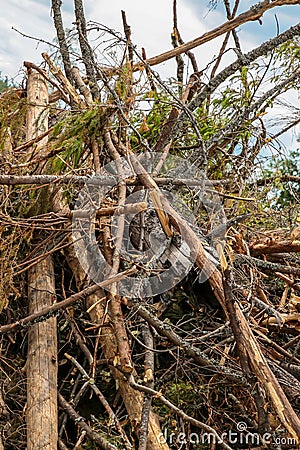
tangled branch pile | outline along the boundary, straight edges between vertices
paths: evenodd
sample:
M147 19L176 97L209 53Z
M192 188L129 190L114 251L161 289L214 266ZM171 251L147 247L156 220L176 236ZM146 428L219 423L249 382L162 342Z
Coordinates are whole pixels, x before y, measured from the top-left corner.
M273 145L281 134L299 122L296 108L276 135L269 133L268 109L285 91L298 89L300 24L291 28L244 55L235 28L250 20L259 20L268 8L299 3L292 0L263 1L237 16L238 0L232 10L225 0L228 22L188 44L183 42L177 26L176 0L174 4L173 50L149 59L139 55L131 39L131 31L123 11L124 37L96 23L86 23L81 0L74 0L76 24L73 41L80 55L72 53L63 26L59 0L51 0L63 71L53 56L43 53L44 67L26 61L27 89L10 88L0 96L1 132L1 218L0 241L1 372L0 419L2 426L0 448L102 448L107 449L230 448L299 448L300 432L299 405L300 386L299 349L300 305L300 230L294 226L297 220L297 175L267 170L260 155ZM220 35L226 35L218 58L206 68L199 69L192 49ZM165 83L152 67L170 58L177 58L177 79ZM231 34L239 56L223 70L218 69ZM275 198L285 192L282 184L292 182L293 199L278 207ZM106 50L107 67L98 63L98 52L110 36L111 44ZM183 83L186 58L194 69L187 83ZM90 46L89 38L97 33L97 51Z

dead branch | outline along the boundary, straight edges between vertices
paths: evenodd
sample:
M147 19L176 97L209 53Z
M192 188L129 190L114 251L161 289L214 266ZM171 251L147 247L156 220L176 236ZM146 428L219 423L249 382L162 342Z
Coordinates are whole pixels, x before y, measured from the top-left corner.
M122 372L132 372L133 368L131 357L131 351L124 322L121 306L120 297L117 293L117 285L113 283L109 296L109 309L111 318L114 328L119 354L119 359ZM126 200L126 184L124 180L124 174L121 162L121 158L113 144L109 133L107 132L104 137L106 145L108 148L113 159L116 163L118 174L120 180L118 184L118 204L123 205ZM115 274L118 272L120 265L120 255L122 243L124 235L125 219L125 215L119 215L116 219L117 234L115 240L115 247L112 252L111 261L112 261L110 275Z
M229 77L246 64L248 65L255 60L260 57L267 54L280 45L286 41L300 34L300 24L297 24L286 31L273 38L262 44L258 47L243 55L243 57L239 57L236 61L228 66L220 72L212 79L202 89L190 103L189 106L190 110L194 110L201 105L208 95L215 91L218 87L222 83Z
M73 408L64 398L59 392L58 394L58 398L60 406L66 411L70 418L84 430L89 439L101 446L100 447L105 450L117 450L117 448L101 435L96 432L90 428L87 424L84 418L79 415Z
M240 264L246 264L255 266L268 272L268 273L272 273L279 272L293 275L298 276L300 276L300 269L296 267L281 265L283 264L269 262L245 255L235 255L235 259L237 266Z
M136 305L137 314L143 318L162 335L167 337L170 341L178 347L198 364L213 373L221 371L223 375L233 380L237 383L247 383L241 372L225 367L226 366L221 367L218 362L209 357L201 350L179 336L172 328L169 324L163 322L147 309L143 305Z
M105 288L115 282L117 282L128 276L133 274L137 272L136 266L134 266L127 270L109 278L97 284L87 288L81 291L58 303L55 303L51 306L42 309L42 310L32 314L14 323L6 325L0 327L0 334L9 332L13 332L21 328L27 327L39 319L46 320L48 316L50 316L54 314L61 309L66 307L78 301L83 300L88 296L92 294L101 288ZM55 296L52 300L55 301Z
M33 69L35 70L43 76L52 86L56 88L56 89L60 94L61 97L68 105L69 101L63 88L52 79L49 77L46 71L33 63L32 62L24 61L23 64L27 69Z
M205 431L211 434L216 437L216 442L223 448L227 450L232 450L232 448L226 444L222 438L218 434L215 430L206 424L199 421L191 417L186 414L179 408L172 403L164 397L162 393L148 387L139 384L135 382L133 377L134 376L130 375L128 380L130 385L135 389L142 392L146 393L151 396L157 399L185 420L192 424L196 427Z
M96 385L94 379L92 379L84 369L78 362L75 358L65 352L65 357L70 360L73 364L80 372L83 375L83 379L88 381L90 387L102 404L107 412L110 418L114 423L124 442L126 449L132 449L132 446L123 430L119 421L103 394L100 390Z
M60 85L66 94L70 96L70 101L74 102L80 109L85 109L86 107L85 103L83 101L77 93L75 89L70 82L65 76L61 70L61 69L56 66L51 59L47 53L43 52L42 55L44 59L47 63L51 72L56 79L60 82Z
M93 53L88 41L87 32L86 21L85 17L83 4L82 0L74 0L75 12L76 21L76 25L78 32L79 41L82 54L82 59L86 69L86 73L89 79L91 91L95 99L99 98L99 91L96 79L95 68L93 57Z
M145 345L146 349L145 353L144 372L144 377L143 381L147 387L154 388L154 375L155 371L154 364L154 352L148 349L154 348L154 341L152 333L148 323L144 321L142 331ZM152 401L151 397L145 395L143 405L141 417L140 431L139 438L139 450L146 450L147 446L148 429L151 406Z
M149 66L157 65L179 55L210 41L223 34L231 31L247 22L259 20L266 11L277 6L282 6L290 4L297 4L299 0L276 0L272 2L265 0L253 6L247 11L221 25L216 28L193 40L181 45L173 50L170 50L154 57L150 58L145 61ZM142 65L138 64L134 66L134 70L139 70Z
M296 241L292 242L291 240L287 241L276 242L266 243L262 243L254 244L250 246L250 251L252 256L267 255L275 254L280 253L286 253L299 252L300 250L300 242ZM282 272L285 273L289 273L287 272Z

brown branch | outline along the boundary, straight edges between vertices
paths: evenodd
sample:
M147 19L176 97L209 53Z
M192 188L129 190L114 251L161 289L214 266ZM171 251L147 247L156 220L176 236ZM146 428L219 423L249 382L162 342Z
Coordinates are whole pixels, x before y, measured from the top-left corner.
M95 172L96 176L98 174L99 176L101 169L101 164L99 152L99 146L97 141L93 138L91 145L92 149L93 156L93 160Z
M91 440L100 446L103 450L117 450L117 447L116 447L103 437L92 429L90 426L88 426L84 418L78 414L68 402L64 398L59 392L58 394L58 398L60 406L66 411L69 416L75 423L79 425L81 429L85 431L90 440Z
M224 40L219 51L219 53L214 66L211 72L210 79L214 78L215 75L220 64L221 60L226 48L230 35L231 32L227 32L225 36ZM228 20L230 20L234 18L236 14L239 4L239 0L236 0L234 6L232 13L231 14L230 8L230 4L228 0L224 0L225 7L227 12L227 16ZM235 30L233 30L233 31L236 36Z
M260 380L271 399L274 409L278 415L282 423L294 438L299 442L300 438L300 422L264 358L249 326L236 301L234 305L237 323L243 323L243 342L248 344L246 348L251 366L256 376ZM129 150L125 149L125 153L141 181L147 189L155 189L165 212L167 213L173 226L180 232L184 234L186 241L189 246L191 253L197 251L196 263L199 268L204 271L217 299L221 305L226 315L228 315L221 274L214 265L206 256L201 243L196 235L187 223L172 207L167 200L162 194L152 178L146 172L141 164L136 157ZM251 339L251 347L249 348L249 339ZM263 373L261 367L262 363L264 366ZM282 414L285 409L286 414Z
M281 354L282 361L287 363L290 364L291 362L295 362L299 367L300 365L300 361L297 357L290 353L283 347L280 346L275 342L267 337L266 335L262 333L261 333L258 329L254 332L258 334L259 338L267 343L267 345L273 348L279 353ZM299 336L294 339L299 339Z
M132 447L116 415L112 409L108 402L100 390L96 385L94 379L90 377L88 373L85 370L78 362L74 357L66 353L65 352L65 357L70 360L83 376L83 380L87 380L92 391L93 391L104 407L109 417L114 423L124 442L126 449L131 449Z
M135 382L133 376L131 375L128 380L131 387L141 392L143 392L155 398L161 402L166 406L177 414L182 418L190 423L197 428L204 430L214 436L215 436L217 443L223 448L227 450L232 450L232 448L224 442L224 441L212 427L189 416L163 396L162 393L157 391L153 389L139 384Z
M49 250L43 254L38 256L34 258L29 261L26 261L26 267L24 267L24 268L14 272L13 275L14 277L18 276L32 268L46 259L51 255L54 253L64 249L70 245L69 241L65 244L62 243L67 239L66 235L58 244L57 246L54 246ZM21 267L21 264L18 266L17 267Z
M279 242L274 242L267 244L252 244L250 247L250 252L252 256L257 256L265 254L283 253L300 252L300 241L283 241ZM285 272L283 273L287 273L289 272Z
M251 376L250 367L268 394L281 422L285 427L293 438L299 443L300 435L300 431L299 427L300 421L290 404L286 396L274 374L271 370L265 358L259 345L252 332L248 323L237 302L233 297L230 286L230 282L231 272L225 259L221 257L222 264L225 295L233 330L238 347L241 364L247 375Z
M55 126L48 128L48 130L34 138L19 146L13 149L13 152L17 153L32 146L33 144L37 143L41 140L47 136L53 131L54 127Z
M80 332L76 323L74 319L71 315L69 311L69 310L65 311L64 312L64 316L67 322L68 322L75 337L75 341L77 346L79 346L87 361L90 367L94 364L94 359L91 353L86 344L86 340L84 336ZM64 296L66 298L64 289L63 288Z
M88 105L92 105L93 103L93 99L90 90L82 78L79 69L76 67L72 67L71 71L73 79L74 79L77 86L81 94L82 94L86 101Z
M133 371L133 365L131 359L131 352L121 307L120 297L117 293L117 284L112 284L109 296L109 308L111 319L113 324L118 347L121 370L127 373ZM109 132L106 132L104 136L105 143L112 157L116 164L119 179L118 186L118 203L120 207L126 202L126 184L124 180L125 177L120 156L115 147L111 139ZM125 220L125 215L120 215L116 217L116 224L117 234L115 238L115 247L113 251L111 269L110 274L114 274L118 272L120 265L120 253L124 234Z
M195 258L195 261L199 269L205 273L217 299L220 303L226 315L227 311L224 302L223 288L221 276L215 265L210 261L206 255L201 242L199 238L191 228L185 219L183 219L171 205L163 194L154 180L146 171L140 162L130 149L126 149L120 142L120 149L124 155L128 157L132 166L141 182L145 187L147 189L151 190L152 196L152 200L154 199L154 206L163 229L167 236L173 236L173 231L170 227L171 224L180 234L183 234L190 249L190 258Z
M297 443L299 443L300 437L300 421L285 395L278 381L271 370L246 320L236 301L234 305L236 312L236 314L239 325L240 332L243 336L247 344L246 348L253 371L272 401L273 407L282 423Z
M121 10L123 25L124 31L126 38L126 42L128 49L128 55L129 61L132 66L133 62L133 49L131 39L131 28L128 24L127 22L126 15L125 11Z
M145 354L144 371L144 382L147 387L154 388L154 352L149 349L154 347L154 341L149 324L145 320L142 326L142 334L144 338L144 344L146 348ZM139 446L138 450L146 450L147 448L148 427L149 421L149 417L151 409L152 398L145 394L142 410L140 425L139 442Z
M73 86L63 73L60 68L55 65L47 53L43 52L42 56L47 63L51 72L53 75L61 84L60 84L66 94L67 93L69 96L71 101L75 103L80 109L85 109L86 105L78 94Z
M6 325L0 326L0 334L9 332L13 332L23 327L27 327L42 317L45 321L48 316L52 315L59 310L68 306L76 302L84 299L88 296L96 292L100 288L104 288L129 276L137 272L136 266L134 266L127 270L109 278L97 284L87 288L81 291L58 303L56 303L37 312L29 315L25 318L13 323ZM53 297L53 302L57 301Z
M37 66L33 63L26 61L24 61L23 64L27 69L33 69L40 73L47 81L59 91L64 101L69 104L69 100L64 89L49 77L46 71Z
M246 337L240 333L239 322L236 314L236 310L234 304L235 300L233 296L231 287L232 283L232 275L231 271L229 267L226 262L225 268L222 265L223 273L223 279L224 293L226 305L230 321L231 328L233 332L235 339L236 343L241 366L244 373L247 379L251 379L250 362L247 353L247 344L244 339Z
M176 31L176 37L178 41L179 44L184 44L184 42L181 36L178 28L177 11L177 0L173 0L173 17L174 27L174 31ZM197 62L195 56L191 51L187 51L186 54L189 58L191 62L194 72L198 72L199 69L198 68Z
M259 20L266 11L277 6L298 4L298 0L275 0L271 2L269 0L265 0L259 3L258 3L245 12L210 31L197 38L182 45L172 50L170 50L154 57L148 59L144 62L151 66L159 64L179 55L210 41L223 34L229 32L247 22ZM134 66L135 71L143 67L142 62Z

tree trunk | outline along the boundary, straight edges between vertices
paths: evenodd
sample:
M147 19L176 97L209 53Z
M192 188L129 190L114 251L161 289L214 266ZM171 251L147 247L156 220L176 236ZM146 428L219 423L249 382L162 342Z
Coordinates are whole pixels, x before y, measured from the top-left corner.
M28 333L27 384L27 412L26 416L27 428L27 450L39 449L52 450L57 448L58 431L57 426L57 347L56 318L50 318L45 321L31 326ZM48 93L47 84L41 75L31 70L28 79L27 95L28 101L26 136L28 141L44 132L48 127ZM55 287L54 270L52 257L48 257L28 271L28 287L29 309L30 314L52 304L55 299ZM46 145L47 137L39 142L37 149L39 151Z
M32 325L29 330L28 337L27 382L27 413L26 417L27 425L27 450L34 450L38 449L45 450L52 450L57 448L57 359L57 347L56 318L50 318L43 322ZM28 293L30 305L29 312L32 313L40 309L53 303L55 296L54 271L52 258L48 257L37 265L30 269L28 275Z

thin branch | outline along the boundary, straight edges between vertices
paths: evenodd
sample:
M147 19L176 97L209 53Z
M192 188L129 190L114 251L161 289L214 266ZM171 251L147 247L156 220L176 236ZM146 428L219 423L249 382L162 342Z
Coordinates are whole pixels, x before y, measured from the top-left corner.
M102 449L107 450L117 450L117 447L112 444L106 439L101 435L93 430L86 422L84 418L77 413L70 404L64 398L59 392L58 394L58 398L60 406L66 411L69 416L76 424L80 426L81 429L85 431L88 437L94 442L99 445Z
M258 47L239 58L233 63L228 66L217 75L205 86L203 88L199 94L193 99L189 105L189 109L193 110L200 106L206 98L209 95L217 89L219 85L225 81L228 77L232 75L238 70L244 66L249 64L254 61L258 58L267 54L274 49L283 43L292 38L300 34L300 24L297 24L286 31L264 43Z
M263 95L254 103L250 107L246 107L243 112L242 112L236 117L227 125L216 133L214 135L207 143L208 150L216 143L220 143L223 137L225 137L229 133L237 132L235 131L248 119L251 114L256 114L262 106L263 111L267 107L267 103L284 91L287 90L288 86L294 82L298 77L299 79L300 71L296 71L286 79L269 90ZM265 103L266 101L266 105L262 105Z
M153 389L139 384L135 382L133 376L131 375L128 380L130 385L135 389L141 392L143 392L155 398L161 402L166 406L177 414L182 418L190 423L197 428L204 430L215 437L215 441L223 448L227 450L232 450L232 448L224 442L224 441L212 427L189 416L163 396L162 393L157 391Z
M66 353L65 352L65 357L71 361L73 365L77 368L82 375L83 376L83 380L87 380L92 391L93 391L104 407L110 418L114 423L124 442L126 449L131 449L132 447L126 435L123 430L117 417L106 399L100 390L95 383L95 380L89 376L89 375L85 370L78 362L74 357Z
M87 288L81 291L58 303L56 303L37 312L29 315L26 317L16 322L6 325L0 326L0 334L9 332L13 332L21 328L25 328L40 320L40 319L45 320L50 316L51 316L61 309L66 307L76 302L84 299L88 296L96 292L100 288L104 288L129 276L137 272L137 268L134 266L129 269L114 276L110 277L103 281L97 284ZM53 300L55 303L56 299L54 297Z
M163 322L143 306L136 304L137 314L147 321L152 327L162 335L166 337L174 344L181 348L183 352L195 361L199 365L206 368L208 370L214 372L221 372L225 376L239 383L245 383L247 384L241 372L228 368L224 366L220 366L218 361L208 357L205 353L178 335L169 324Z
M271 273L279 272L294 275L300 277L300 268L297 267L287 266L280 264L262 260L246 255L239 254L235 256L234 262L237 266L241 264L247 264L255 266L261 269ZM295 245L297 245L297 249L299 247L299 243ZM253 248L258 248L254 244ZM291 242L286 245L290 246Z

